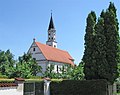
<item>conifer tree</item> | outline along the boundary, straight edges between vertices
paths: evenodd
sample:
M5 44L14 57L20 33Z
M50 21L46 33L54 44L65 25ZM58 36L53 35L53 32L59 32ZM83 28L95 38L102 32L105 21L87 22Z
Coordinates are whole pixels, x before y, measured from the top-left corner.
M104 19L100 17L98 20L98 21L95 27L96 33L95 32L94 45L94 49L93 56L94 54L93 63L95 64L94 71L95 69L94 73L95 71L95 77L94 75L93 79L106 79L106 77L108 73L106 70L106 67L108 67L108 64L106 58L106 50L105 52L106 48L106 45L105 47L106 42L106 38L104 34Z
M105 12L104 10L102 11L99 19L98 20L97 24L94 22L96 22L95 15L92 13L89 14L87 20L87 24L85 38L85 50L83 58L83 62L85 63L84 70L86 80L87 79L105 79L109 81L112 84L118 76L117 66L120 61L119 58L120 60L119 37L119 33L118 21L116 11L116 9L113 3L110 2L110 4L107 10Z
M85 49L83 59L84 64L85 62L84 68L84 72L86 80L87 79L92 79L93 76L95 76L94 70L92 62L93 56L92 58L93 48L93 42L95 30L94 28L96 23L96 16L95 12L92 11L92 12L88 14L87 21L86 31L85 38Z
M104 21L104 28L105 34L104 34L106 38L106 45L105 43L106 49L106 59L107 61L106 72L108 72L106 79L110 82L113 83L118 76L117 68L117 64L118 66L120 56L119 55L120 50L119 49L119 31L118 22L117 18L116 9L113 3L110 2L110 4L103 17Z

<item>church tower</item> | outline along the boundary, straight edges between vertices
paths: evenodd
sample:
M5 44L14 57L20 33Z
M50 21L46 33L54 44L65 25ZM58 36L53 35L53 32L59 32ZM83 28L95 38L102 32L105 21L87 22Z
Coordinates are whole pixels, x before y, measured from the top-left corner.
M52 14L51 12L50 24L49 22L48 33L48 40L46 41L46 45L47 45L57 48L56 36L56 32L53 21Z

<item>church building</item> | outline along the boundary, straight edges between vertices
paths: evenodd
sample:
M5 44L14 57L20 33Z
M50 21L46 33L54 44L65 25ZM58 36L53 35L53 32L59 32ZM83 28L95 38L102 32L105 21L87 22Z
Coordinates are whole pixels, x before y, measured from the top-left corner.
M41 44L43 43L38 42L34 39L33 38L33 42L31 46L28 51L28 53L32 55L32 59L33 57L42 68L42 73L44 73L45 72L47 67L51 65L54 65L54 70L56 73L60 71L58 70L63 67L62 66L66 65L70 65L74 66L74 60L71 56L67 51L61 50L57 48L56 35L56 31L53 21L52 15L51 13L50 24L49 22L48 33L48 41L47 39L46 44Z

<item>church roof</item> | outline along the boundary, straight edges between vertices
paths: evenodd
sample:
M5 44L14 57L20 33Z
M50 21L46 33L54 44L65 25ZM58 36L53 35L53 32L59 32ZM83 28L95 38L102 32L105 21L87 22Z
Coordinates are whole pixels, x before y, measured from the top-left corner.
M70 64L74 66L73 59L67 51L65 51L49 46L44 44L38 43L40 42L35 42L38 47L41 51L47 60L57 62L63 63Z
M53 21L52 14L51 16L49 25L48 30L53 29L55 29Z

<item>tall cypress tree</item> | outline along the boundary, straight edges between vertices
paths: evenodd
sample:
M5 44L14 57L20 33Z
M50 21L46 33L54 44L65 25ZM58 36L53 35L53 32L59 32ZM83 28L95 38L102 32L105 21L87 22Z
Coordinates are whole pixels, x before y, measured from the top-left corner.
M94 57L95 55L94 60L95 63L93 64L96 64L96 72L95 70L96 74L94 79L107 79L109 74L109 72L107 68L109 67L106 57L106 40L104 28L104 19L100 17L98 20L98 21L95 27L96 32L94 42L94 48L95 46L94 51Z
M85 49L83 59L84 64L85 62L84 68L84 72L86 80L87 79L92 79L93 76L95 76L94 71L94 69L92 65L92 58L93 46L93 42L95 30L94 28L96 23L96 16L95 12L92 11L92 12L88 14L87 21L86 31L85 38Z
M116 11L116 9L113 3L110 2L110 4L107 10L106 11L102 11L99 19L98 20L97 24L95 23L96 21L96 17L94 12L93 12L88 15L87 22L85 38L85 50L83 58L83 62L85 63L84 70L86 80L87 79L105 79L109 81L111 83L113 83L118 76L117 66L120 61L119 62L120 57L119 40L119 35L118 30L119 32L118 21Z
M107 78L106 78L109 82L113 83L118 76L117 67L118 62L119 64L119 56L120 58L119 54L120 50L119 52L119 35L118 30L119 32L118 22L117 18L116 9L113 3L110 2L110 4L103 17L104 21L104 28L105 34L104 34L106 38L106 45L105 43L106 47L106 59L108 64L108 68L107 66L106 69L108 73Z

